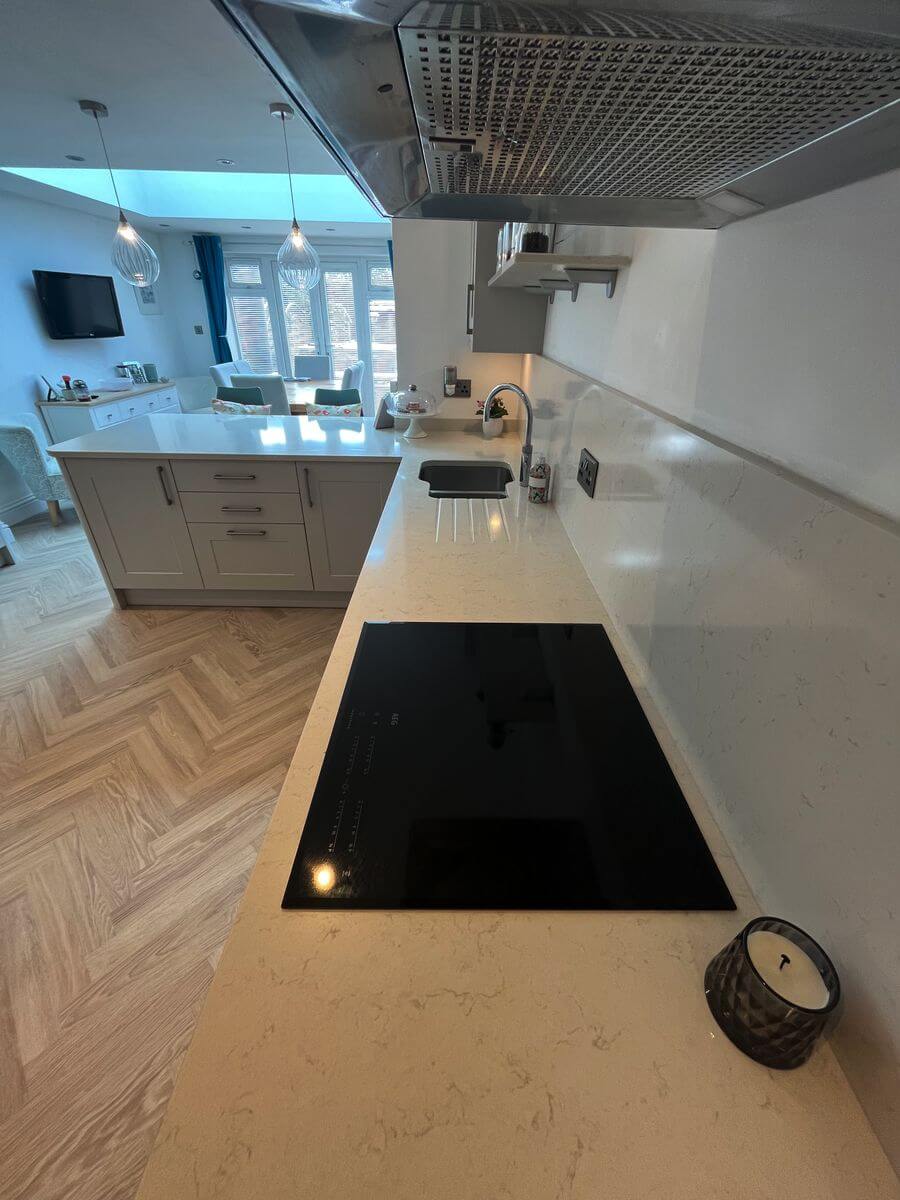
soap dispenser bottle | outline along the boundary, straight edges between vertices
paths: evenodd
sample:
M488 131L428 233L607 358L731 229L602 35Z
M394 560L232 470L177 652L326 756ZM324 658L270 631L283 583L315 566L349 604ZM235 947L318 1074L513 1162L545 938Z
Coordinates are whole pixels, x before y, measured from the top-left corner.
M539 455L536 461L532 463L529 474L528 483L528 501L537 504L545 504L549 502L550 479L551 469L544 455Z

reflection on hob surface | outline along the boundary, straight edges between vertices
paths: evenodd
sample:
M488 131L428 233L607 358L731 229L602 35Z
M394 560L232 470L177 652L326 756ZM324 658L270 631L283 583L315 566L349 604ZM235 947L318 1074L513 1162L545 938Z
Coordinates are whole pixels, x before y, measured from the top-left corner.
M645 716L601 625L464 624L415 622L364 625L283 901L285 908L733 909L733 902Z

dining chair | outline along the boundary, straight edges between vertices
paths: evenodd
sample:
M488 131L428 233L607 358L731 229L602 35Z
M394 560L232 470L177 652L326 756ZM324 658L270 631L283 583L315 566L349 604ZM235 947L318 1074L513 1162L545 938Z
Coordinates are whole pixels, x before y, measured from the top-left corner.
M245 360L236 360L209 366L210 375L217 386L231 386L233 375L237 373L250 373L252 369L251 365Z
M341 389L345 390L353 388L360 390L365 373L365 364L363 360L358 360L344 370L341 385Z
M232 376L232 386L239 388L258 388L262 395L262 403L271 405L271 415L290 415L290 407L284 380L281 375L275 374L237 373Z
M48 440L40 419L34 414L22 413L0 418L0 452L18 473L35 497L46 502L52 525L57 526L61 523L60 502L72 502L58 462L47 453Z
M294 376L297 379L324 380L332 378L332 367L329 354L322 355L294 355Z

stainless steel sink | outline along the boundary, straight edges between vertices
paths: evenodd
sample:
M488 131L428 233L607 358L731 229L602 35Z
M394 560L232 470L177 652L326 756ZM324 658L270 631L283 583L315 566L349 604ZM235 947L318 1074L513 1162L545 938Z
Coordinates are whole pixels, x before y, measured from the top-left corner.
M503 499L507 497L506 486L515 479L507 462L497 461L474 461L428 460L421 465L418 478L428 483L430 496L436 498L470 498Z

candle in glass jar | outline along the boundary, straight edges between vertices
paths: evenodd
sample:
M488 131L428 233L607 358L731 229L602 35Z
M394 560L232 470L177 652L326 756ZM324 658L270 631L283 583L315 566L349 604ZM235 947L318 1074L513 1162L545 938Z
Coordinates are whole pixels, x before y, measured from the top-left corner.
M752 964L765 983L778 995L791 1004L808 1009L822 1009L829 1005L830 997L829 989L812 959L795 943L777 933L766 930L755 930L747 938L747 950Z

